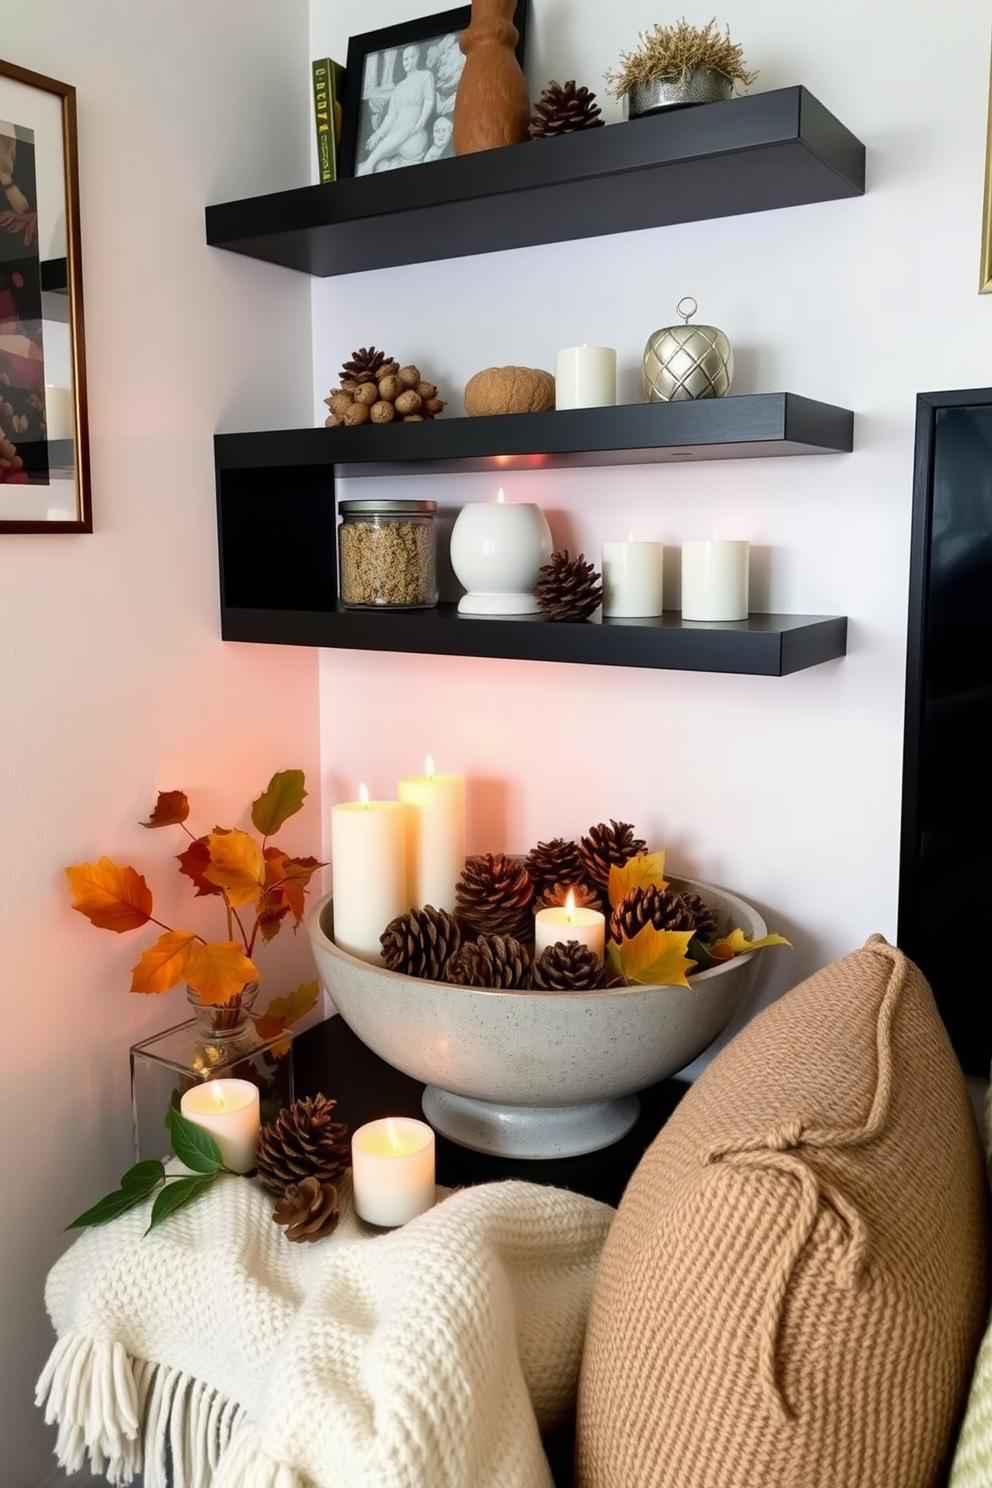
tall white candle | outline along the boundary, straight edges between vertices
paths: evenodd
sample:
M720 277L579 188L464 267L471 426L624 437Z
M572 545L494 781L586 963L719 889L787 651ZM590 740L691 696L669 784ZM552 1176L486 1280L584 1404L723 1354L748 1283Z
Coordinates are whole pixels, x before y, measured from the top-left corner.
M535 959L539 958L543 951L551 945L575 941L593 950L601 961L604 957L605 935L605 917L600 911L584 908L575 908L574 895L569 891L565 906L542 909L535 916Z
M682 545L682 618L691 621L733 621L746 619L748 615L749 561L749 544L745 541L704 540L687 542Z
M331 855L333 882L334 942L344 950L370 963L381 964L381 935L391 920L411 907L407 894L404 810L399 801L369 800L363 784L358 801L335 804L331 811Z
M384 1227L396 1227L429 1210L435 1202L435 1139L433 1130L425 1123L407 1117L390 1117L368 1123L354 1132L352 1139L353 1190L356 1213L368 1223Z
M186 1091L180 1098L180 1108L182 1115L211 1134L218 1143L224 1165L233 1172L246 1173L255 1168L260 1126L259 1089L251 1082L238 1079L207 1080Z
M617 362L615 348L583 345L559 350L556 355L555 384L557 410L574 408L616 405Z
M656 541L635 541L631 538L625 542L606 542L602 544L603 617L651 617L663 614L663 570L664 544Z
M424 775L404 778L399 781L399 798L405 809L406 866L407 893L411 907L431 906L453 912L455 905L455 888L465 864L465 781L460 775L435 774L433 760L427 756Z

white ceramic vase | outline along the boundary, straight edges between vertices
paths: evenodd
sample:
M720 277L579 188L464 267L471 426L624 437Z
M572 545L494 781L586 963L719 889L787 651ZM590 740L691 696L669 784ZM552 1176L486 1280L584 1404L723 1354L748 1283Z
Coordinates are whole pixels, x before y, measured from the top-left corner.
M537 614L540 608L533 593L540 567L549 561L553 547L551 532L543 511L534 503L491 502L470 504L461 509L452 529L450 555L453 572L466 590L458 605L459 613L479 615L504 615Z

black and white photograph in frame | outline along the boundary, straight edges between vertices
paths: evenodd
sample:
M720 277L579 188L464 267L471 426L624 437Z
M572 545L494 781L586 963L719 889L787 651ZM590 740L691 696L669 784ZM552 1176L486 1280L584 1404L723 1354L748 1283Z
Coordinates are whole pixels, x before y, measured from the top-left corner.
M349 43L341 167L341 175L364 176L453 157L452 137L455 99L465 59L458 42L472 15L469 5L353 38ZM523 21L527 0L520 0L515 18L519 36L516 55L523 61Z

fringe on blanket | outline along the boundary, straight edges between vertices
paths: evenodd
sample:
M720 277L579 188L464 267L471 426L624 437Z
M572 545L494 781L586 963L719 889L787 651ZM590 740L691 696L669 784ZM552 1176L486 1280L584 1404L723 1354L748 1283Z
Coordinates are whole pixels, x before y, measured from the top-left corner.
M121 1343L95 1339L69 1332L59 1339L37 1383L36 1404L45 1407L45 1422L57 1425L56 1455L59 1464L72 1474L89 1462L92 1471L116 1485L129 1485L143 1471L143 1488L212 1488L220 1461L237 1429L247 1421L242 1407L183 1371L131 1359ZM263 1488L299 1488L296 1479L270 1476L257 1480ZM244 1478L245 1488L256 1480Z

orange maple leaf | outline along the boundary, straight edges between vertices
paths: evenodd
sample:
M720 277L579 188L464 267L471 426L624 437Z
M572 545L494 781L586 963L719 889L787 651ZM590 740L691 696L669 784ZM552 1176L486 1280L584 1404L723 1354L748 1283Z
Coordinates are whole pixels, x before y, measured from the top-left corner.
M204 1005L217 1005L228 1002L241 991L245 983L259 979L260 972L239 945L233 942L216 942L204 944L197 941L191 946L184 973L185 980L197 993Z
M207 843L210 855L210 863L203 871L203 876L207 881L223 888L231 905L237 907L257 903L264 889L266 867L261 847L253 837L240 829L222 832L215 831L208 836Z
M132 971L131 992L157 994L168 991L178 982L186 978L192 947L196 944L193 932L182 930L170 930L163 934L154 945L142 954Z
M121 867L106 857L101 857L96 864L88 863L70 867L65 870L75 897L72 907L87 917L93 925L120 933L143 926L150 919L153 902L146 880L130 866Z

